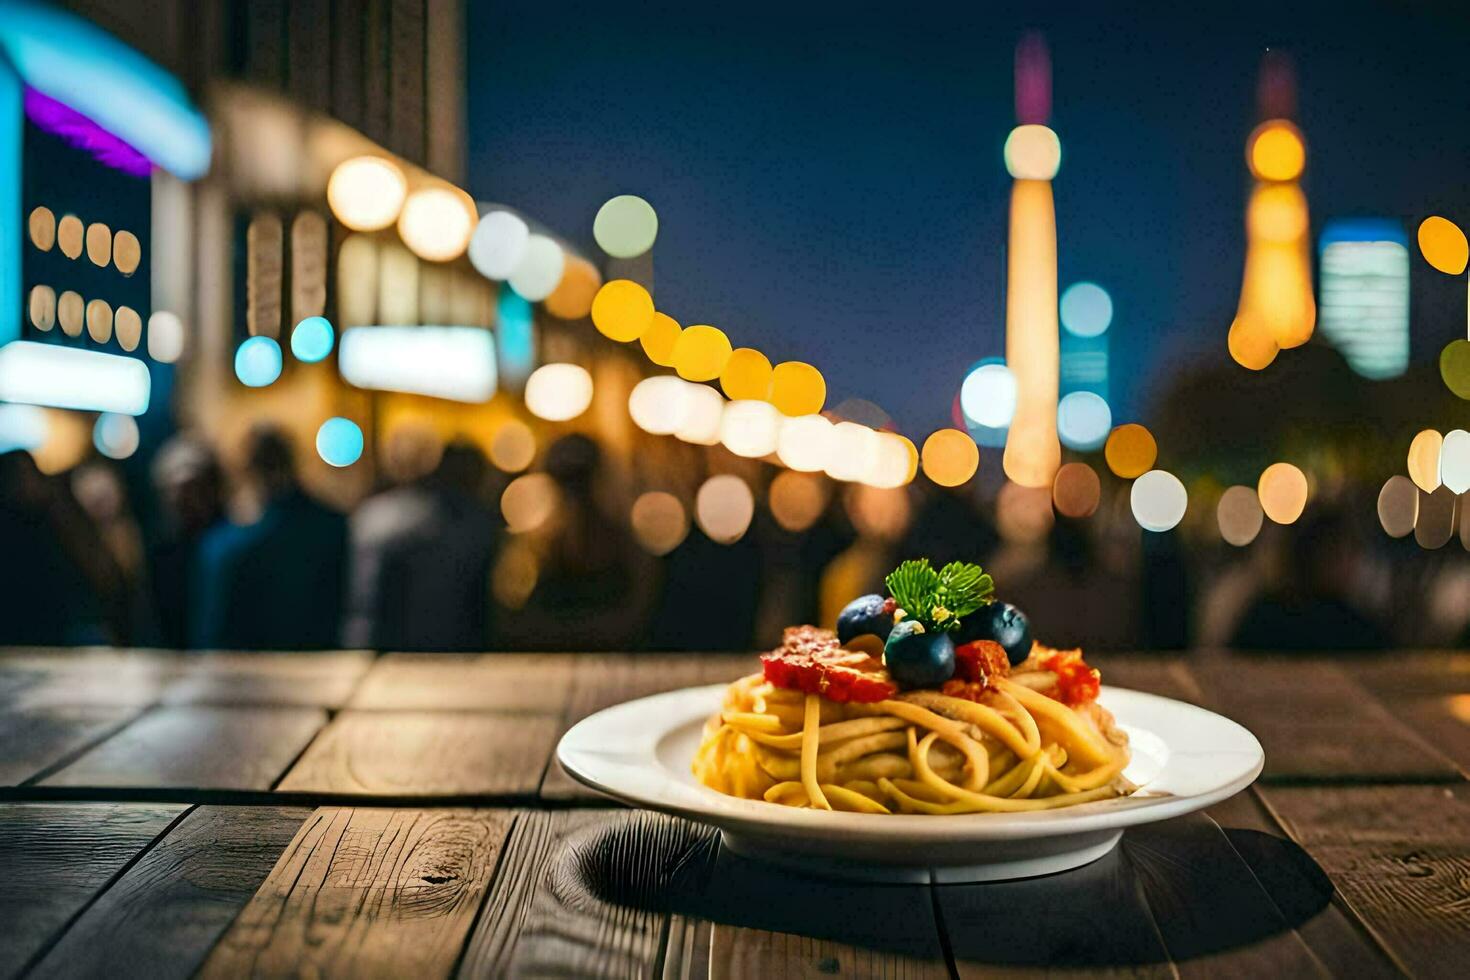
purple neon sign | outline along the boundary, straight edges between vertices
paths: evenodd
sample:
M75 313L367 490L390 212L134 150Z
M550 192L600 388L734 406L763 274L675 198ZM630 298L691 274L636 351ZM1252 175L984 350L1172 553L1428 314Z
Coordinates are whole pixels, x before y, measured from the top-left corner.
M128 143L100 126L88 117L32 88L26 87L24 95L24 110L27 117L38 127L61 138L69 144L90 154L103 164L136 177L148 177L155 166L145 155Z

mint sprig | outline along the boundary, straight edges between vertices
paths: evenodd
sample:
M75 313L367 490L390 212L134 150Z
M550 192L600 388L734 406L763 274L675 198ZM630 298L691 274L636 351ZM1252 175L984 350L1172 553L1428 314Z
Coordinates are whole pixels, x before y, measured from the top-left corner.
M927 631L952 631L958 629L962 618L989 602L994 589L993 581L978 564L953 562L936 571L927 558L902 562L885 580L889 593L907 616L922 623Z

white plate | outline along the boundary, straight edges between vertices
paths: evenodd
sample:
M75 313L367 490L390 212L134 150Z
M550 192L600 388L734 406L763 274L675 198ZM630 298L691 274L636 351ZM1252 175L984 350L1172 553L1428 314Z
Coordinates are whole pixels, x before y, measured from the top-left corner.
M1104 686L1099 699L1130 737L1131 761L1124 774L1140 788L1130 796L1046 811L957 815L879 815L802 809L728 796L698 784L689 768L706 720L720 708L728 685L720 684L650 696L601 711L576 724L561 740L556 755L569 775L591 788L632 805L670 813L719 828L726 846L738 854L798 866L826 876L907 881L977 881L1027 877L1079 866L1109 853L1126 827L1167 819L1208 807L1246 788L1262 770L1264 755L1258 740L1244 727L1200 707L1140 692Z

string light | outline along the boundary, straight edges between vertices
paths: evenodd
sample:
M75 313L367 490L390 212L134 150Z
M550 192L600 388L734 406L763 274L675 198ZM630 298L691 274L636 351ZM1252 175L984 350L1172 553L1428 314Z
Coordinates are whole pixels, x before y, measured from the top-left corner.
M1186 489L1177 477L1165 470L1150 470L1135 479L1130 492L1130 504L1135 520L1145 530L1155 532L1166 532L1176 527L1183 518L1187 508L1188 498Z
M770 361L760 351L749 348L740 348L733 350L720 376L720 384L726 396L732 400L765 400L770 393L773 371Z
M428 261L445 262L457 258L465 252L478 220L474 203L464 192L455 188L436 186L417 189L406 198L398 218L398 231L404 243L419 257Z
M665 367L674 367L674 350L682 329L681 325L671 317L664 313L656 311L650 323L639 339L641 345L646 355L652 363Z
M890 432L877 432L878 441L871 472L863 479L864 483L877 489L894 489L911 482L917 470L919 455L912 442L902 435Z
M1261 507L1267 517L1276 523L1286 525L1292 524L1301 516L1308 499L1308 482L1305 475L1298 467L1286 462L1277 462L1267 467L1260 476L1257 489Z
M705 325L695 325L684 329L675 342L673 352L674 367L681 378L691 381L710 381L719 377L732 352L731 345L726 335L716 327Z
M710 446L720 444L722 437L722 429L726 411L725 401L715 389L705 385L680 382L676 379L669 379L679 383L684 393L679 405L679 419L674 435L681 440L693 444Z
M576 320L587 316L591 310L596 296L602 284L601 275L592 263L578 256L568 255L561 281L544 302L546 310L554 316L566 320Z
M593 395L593 382L590 373L579 365L567 363L550 363L537 368L527 379L524 391L524 398L527 410L537 417L550 421L567 421L581 415L590 405Z
M623 278L607 282L599 289L591 305L591 314L594 325L603 335L619 342L630 342L638 339L651 327L655 312L653 301L647 290L638 283Z
M814 414L787 418L782 423L777 444L777 456L784 465L793 470L805 472L818 472L827 467L834 438L833 424L823 416Z
M868 427L853 422L843 421L835 424L829 445L825 467L826 474L836 480L851 482L862 481L871 471L879 449L877 433Z
M389 160L376 156L361 156L344 161L335 168L328 182L327 193L328 203L333 213L344 226L357 231L376 231L392 225L403 208L407 192L407 183L401 170Z
M639 382L630 392L628 404L630 416L640 429L654 435L671 435L678 429L684 418L688 396L687 387L678 377L660 375L647 378Z
M940 429L931 434L924 442L921 453L922 467L926 476L936 484L947 487L958 486L968 481L975 473L979 464L979 450L974 441L965 433L955 429Z
M1217 521L1222 538L1229 544L1236 547L1245 547L1255 540L1263 526L1264 514L1256 489L1248 486L1236 485L1226 489L1219 500L1216 511Z
M731 402L725 407L721 429L721 441L728 450L738 456L749 458L761 458L775 451L781 426L781 416L772 405L763 401L741 400Z

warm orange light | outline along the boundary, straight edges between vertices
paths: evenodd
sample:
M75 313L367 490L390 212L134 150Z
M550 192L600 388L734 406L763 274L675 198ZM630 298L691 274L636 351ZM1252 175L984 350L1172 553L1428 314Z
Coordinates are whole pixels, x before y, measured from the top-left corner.
M825 381L819 370L807 363L796 361L787 361L776 365L772 372L770 398L772 402L783 415L792 417L819 413L825 403L826 389Z
M709 381L719 377L732 352L730 343L726 335L716 327L705 325L694 325L683 330L675 342L673 352L674 366L680 377L690 381Z
M1305 474L1297 467L1287 462L1278 462L1269 466L1262 472L1257 489L1261 507L1267 517L1279 524L1292 524L1301 516L1308 499L1308 484Z
M793 533L801 533L813 525L826 506L828 497L826 481L820 475L791 471L782 471L775 476L769 487L769 505L772 515L781 527Z
M599 332L618 342L629 342L640 338L652 323L655 311L651 296L643 286L630 280L618 279L607 282L599 289L591 305L591 318Z
M1422 222L1418 230L1418 242L1421 252L1430 265L1445 274L1458 275L1465 271L1470 260L1470 245L1464 233L1454 222L1440 216L1430 216Z
M1266 366L1276 356L1271 344L1283 349L1299 346L1311 338L1315 324L1316 310L1312 287L1306 199L1295 186L1260 185L1253 191L1247 213L1247 252L1240 300L1230 342L1231 354L1240 364L1256 371Z
M631 512L631 523L635 537L643 548L653 555L660 556L672 551L686 538L689 528L689 517L681 501L670 493L658 491L641 494L634 503Z
M948 487L958 486L968 481L975 473L979 464L979 453L977 445L969 435L956 429L940 429L930 435L924 442L921 454L921 461L924 472L934 483Z
M1257 536L1262 528L1264 515L1256 489L1247 486L1237 485L1228 488L1223 492L1217 505L1217 521L1222 538L1232 546L1243 547L1250 544Z
M769 359L759 351L749 348L739 348L732 352L720 376L721 387L730 400L765 400L769 395L773 370Z
M559 503L559 488L551 477L542 473L533 473L518 477L507 486L501 496L501 509L508 531L517 534L535 530L543 525L554 513Z
M1100 502L1100 480L1095 470L1086 463L1072 462L1059 467L1052 489L1053 504L1057 512L1063 516L1074 519L1086 518L1095 512Z
M1133 479L1152 469L1157 458L1157 444L1153 436L1144 426L1134 423L1130 423L1115 428L1108 438L1104 452L1106 461L1112 472L1120 478Z
M1006 362L1017 382L1017 399L1003 458L1004 472L1014 482L1031 488L1049 488L1060 463L1060 448L1056 428L1059 381L1059 342L1056 225L1051 183L1039 180L1018 180L1013 184L1010 213L1006 323L1007 331Z
M404 244L419 257L428 261L446 262L457 258L465 252L478 220L476 205L466 193L451 185L423 187L409 194L397 218L397 227Z
M554 316L567 320L576 320L587 316L602 282L600 273L592 263L580 257L567 255L562 281L544 301L545 309Z
M682 329L681 325L671 317L664 313L656 311L650 323L639 339L646 356L655 364L667 367L674 367L674 348Z
M1253 175L1262 181L1289 181L1298 178L1305 168L1305 144L1300 132L1290 121L1278 119L1262 123L1252 134L1248 142L1248 163Z
M529 467L534 458L536 447L535 437L530 428L524 423L518 420L513 419L508 421L496 432L490 444L489 455L491 463L501 470L508 473L518 473Z
M1408 453L1407 469L1410 478L1418 488L1427 493L1431 493L1441 485L1440 466L1443 437L1437 430L1427 429L1419 432L1411 442Z

